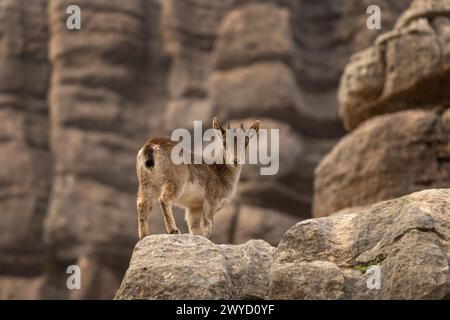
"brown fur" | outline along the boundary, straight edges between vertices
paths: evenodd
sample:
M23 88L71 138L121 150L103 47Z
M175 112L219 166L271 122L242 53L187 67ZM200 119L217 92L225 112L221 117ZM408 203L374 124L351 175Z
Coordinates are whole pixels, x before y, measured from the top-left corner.
M204 236L210 238L212 231L214 214L228 201L233 197L240 174L242 166L241 164L186 164L174 165L171 160L171 149L179 142L171 141L169 137L156 137L147 141L137 154L137 174L139 182L139 188L137 196L138 222L140 240L148 234L148 216L155 202L158 201L163 213L167 232L171 234L179 233L172 211L172 205L176 205L186 209L186 220L191 234ZM219 130L224 134L224 130L216 118L213 119L213 127ZM259 128L259 120L250 127L257 132ZM146 163L152 165L147 167Z

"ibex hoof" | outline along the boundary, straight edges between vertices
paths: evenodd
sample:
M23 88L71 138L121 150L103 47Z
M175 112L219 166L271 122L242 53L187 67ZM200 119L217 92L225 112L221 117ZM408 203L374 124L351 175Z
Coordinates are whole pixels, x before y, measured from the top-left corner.
M141 240L147 236L149 234L143 233L139 233L139 240Z
M177 229L173 229L175 230L172 230L168 233L173 234L180 234L180 231Z

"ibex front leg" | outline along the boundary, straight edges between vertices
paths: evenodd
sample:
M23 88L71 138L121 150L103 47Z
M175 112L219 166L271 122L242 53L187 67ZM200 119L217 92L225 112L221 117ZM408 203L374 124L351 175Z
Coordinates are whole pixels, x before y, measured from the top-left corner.
M173 201L177 196L176 188L171 184L167 184L162 188L162 192L159 200L162 211L164 217L167 233L172 234L181 234L177 227L174 217L173 218L172 205Z

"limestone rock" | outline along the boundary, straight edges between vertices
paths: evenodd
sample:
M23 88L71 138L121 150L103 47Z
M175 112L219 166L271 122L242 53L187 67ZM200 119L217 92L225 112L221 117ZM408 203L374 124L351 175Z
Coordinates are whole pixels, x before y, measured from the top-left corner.
M340 141L333 149L319 164L315 173L315 187L313 213L315 217L320 217L348 207L367 205L408 194L412 192L430 188L450 187L450 167L448 161L448 133L450 129L448 119L450 115L447 110L441 116L439 112L423 110L409 110L376 117L368 120Z
M446 0L432 0L430 1L424 0L413 1L409 8L399 17L395 25L395 28L400 28L407 25L412 21L420 17L435 17L441 15L450 11L450 3Z
M449 296L449 286L448 241L450 233L450 208L448 204L450 189L430 189L399 198L378 203L365 210L353 214L335 215L325 218L306 220L295 225L284 236L275 252L274 261L271 268L270 297L287 299L295 297L302 298L334 299L338 298L353 299L443 299ZM373 274L367 270L371 267L377 268L379 287L371 287Z
M272 258L273 248L262 240L257 241L253 240L239 246L215 245L204 237L185 235L155 235L146 237L137 244L133 253L129 268L116 295L115 299L224 299L263 298L268 292L268 271Z
M399 19L394 29L378 37L373 46L353 56L343 74L339 91L340 113L347 128L352 130L363 121L376 115L394 112L399 110L415 108L426 108L435 104L445 104L449 101L450 67L450 49L448 45L450 37L450 27L449 2L437 0L430 1L416 0L406 12Z
M276 249L263 241L253 240L241 245L216 245L203 237L186 235L159 235L149 236L138 242L133 253L129 268L116 295L116 299L240 299L244 298L273 299L444 299L449 297L449 270L450 206L448 202L450 189L430 189L392 200L381 202L359 212L307 220L298 223L287 231Z
M271 271L271 276L270 291L269 295L271 299L303 299L301 300L318 299L322 300L329 299L342 299L344 296L344 277L342 272L335 264L324 261L315 261L311 262L306 262L298 264L284 264L280 266L275 266Z

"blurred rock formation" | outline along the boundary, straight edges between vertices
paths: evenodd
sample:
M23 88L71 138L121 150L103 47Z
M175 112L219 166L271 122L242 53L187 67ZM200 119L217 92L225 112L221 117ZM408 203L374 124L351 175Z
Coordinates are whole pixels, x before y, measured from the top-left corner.
M170 133L174 128L192 126L194 120L205 120L208 127L213 115L238 123L261 119L264 127L280 129L280 175L260 176L252 166L245 169L235 201L219 215L214 241L224 243L243 243L252 238L261 238L275 245L289 226L310 216L313 190L313 173L317 163L333 146L344 132L337 114L338 106L336 95L340 76L351 54L368 47L376 36L391 29L397 17L411 1L367 0L273 0L269 1L227 0L77 0L81 10L81 30L66 29L67 8L73 0L0 0L0 298L112 298L128 264L132 249L137 240L135 198L137 184L134 166L137 149L151 136ZM431 25L420 23L421 33L410 35L429 41L435 48L440 42L432 36L446 34L446 19L437 19ZM71 291L66 288L66 267L72 264L82 266L82 289ZM379 4L382 10L382 30L366 29L368 4ZM151 216L151 233L164 233L161 214L156 209ZM407 87L422 81L418 78L402 75L408 79ZM431 64L428 69L431 76L437 67ZM182 216L178 215L179 225L184 227ZM393 43L392 55L399 53Z

